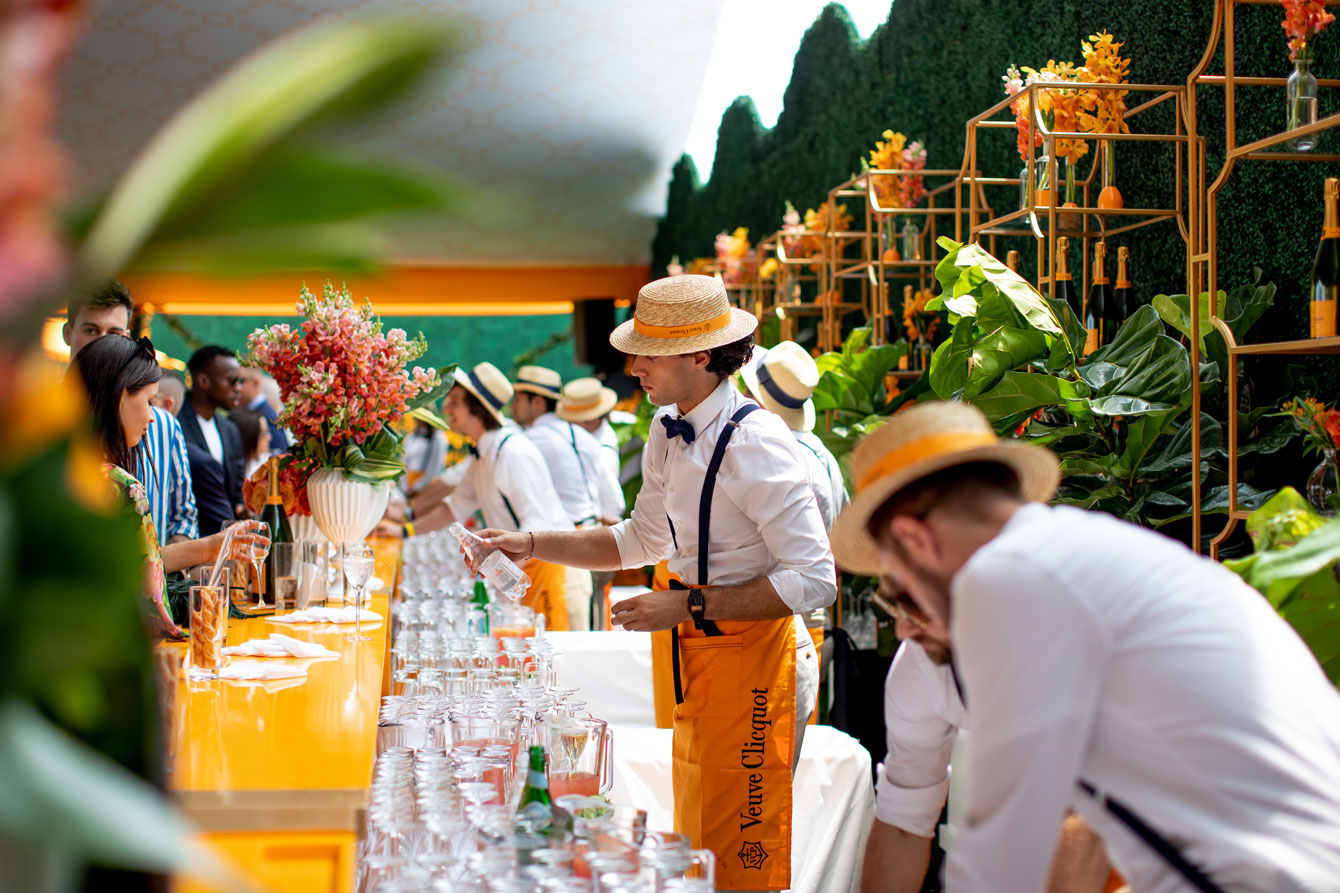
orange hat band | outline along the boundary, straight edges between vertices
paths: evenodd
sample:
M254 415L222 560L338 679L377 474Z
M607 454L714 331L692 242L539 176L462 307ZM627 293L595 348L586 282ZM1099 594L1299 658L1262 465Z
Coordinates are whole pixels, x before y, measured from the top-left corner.
M889 453L865 471L857 483L857 491L865 489L878 480L915 463L941 455L999 443L999 439L994 433L976 431L972 432L958 431L931 435L912 442Z
M732 319L731 309L727 309L723 314L705 321L687 324L671 326L659 326L648 324L634 318L634 330L644 336L661 339L685 339L715 331L727 327Z
M602 402L602 397L598 396L593 400L582 403L574 403L560 400L560 408L567 412L580 412L599 407Z

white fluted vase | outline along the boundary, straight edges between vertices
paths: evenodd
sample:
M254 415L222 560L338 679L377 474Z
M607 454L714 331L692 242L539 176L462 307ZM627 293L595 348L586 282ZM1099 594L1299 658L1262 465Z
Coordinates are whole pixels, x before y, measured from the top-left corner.
M327 539L324 533L317 524L315 518L309 514L295 514L289 515L289 520L295 542L321 542Z
M351 480L339 469L322 468L313 473L307 483L309 501L314 521L321 531L337 547L347 542L360 542L368 536L383 516L390 497L390 487L387 483L376 484Z

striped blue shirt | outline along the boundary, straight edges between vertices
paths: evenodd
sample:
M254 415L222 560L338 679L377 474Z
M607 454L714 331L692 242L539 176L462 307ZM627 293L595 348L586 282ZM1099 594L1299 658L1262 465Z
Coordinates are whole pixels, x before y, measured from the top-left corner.
M158 407L153 407L155 420L144 440L151 470L143 476L152 515L159 536L160 546L165 545L170 537L180 535L193 539L199 538L198 519L184 437L179 423L176 418Z

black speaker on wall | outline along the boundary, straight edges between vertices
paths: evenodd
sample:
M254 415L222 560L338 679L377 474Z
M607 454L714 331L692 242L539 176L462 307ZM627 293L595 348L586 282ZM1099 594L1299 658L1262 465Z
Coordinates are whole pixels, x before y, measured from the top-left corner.
M615 327L615 303L613 299L588 299L575 302L573 319L574 331L574 359L577 364L590 364L597 376L602 377L622 372L624 361L624 355L613 348L608 337Z

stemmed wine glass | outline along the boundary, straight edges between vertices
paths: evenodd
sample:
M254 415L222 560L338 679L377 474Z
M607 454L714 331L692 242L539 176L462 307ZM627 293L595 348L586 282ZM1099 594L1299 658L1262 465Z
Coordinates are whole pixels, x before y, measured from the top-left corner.
M272 533L269 523L264 521L257 521L258 527L254 531L258 536L252 543L250 547L250 562L256 574L257 586L257 610L264 608L264 581L263 564L269 552Z
M342 562L347 585L354 589L355 621L355 641L368 641L369 637L361 635L361 606L367 585L373 573L375 558L372 548L363 542L348 542L342 546Z

